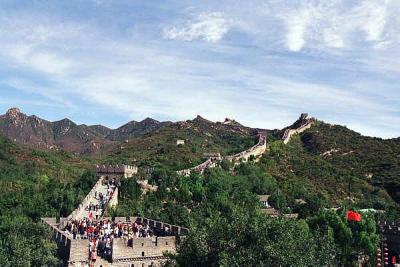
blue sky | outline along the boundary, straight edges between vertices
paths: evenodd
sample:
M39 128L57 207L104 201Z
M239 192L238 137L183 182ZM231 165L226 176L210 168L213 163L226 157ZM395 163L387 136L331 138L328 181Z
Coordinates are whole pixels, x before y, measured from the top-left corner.
M94 124L100 123L114 128L130 120L139 120L150 117L160 120L181 120L194 118L198 114L215 121L230 117L250 126L269 128L280 128L292 123L302 111L331 123L341 124L364 134L388 138L400 136L400 2L396 0L266 1L249 0L245 1L149 1L105 0L33 1L1 0L0 7L0 113L15 105L28 114L35 114L50 120L56 120L68 117L79 123Z

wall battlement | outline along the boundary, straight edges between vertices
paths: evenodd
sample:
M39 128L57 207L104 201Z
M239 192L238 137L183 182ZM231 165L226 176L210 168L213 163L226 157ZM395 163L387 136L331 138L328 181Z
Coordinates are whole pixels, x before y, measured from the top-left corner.
M96 172L98 176L105 175L118 175L123 176L127 178L131 177L138 172L138 170L137 166L123 165L96 165Z
M180 243L182 238L188 233L189 229L181 226L174 225L151 219L139 217L114 217L115 222L131 223L135 222L148 224L150 227L162 229L168 228L170 233L166 236L140 237L134 238L132 243L128 244L123 238L117 238L113 239L112 252L112 258L110 266L121 266L118 264L135 264L148 266L150 265L157 266L169 259L162 254L165 252L176 252L177 247ZM57 223L55 218L42 218L41 221L53 234L53 238L58 244L62 259L70 266L83 265L88 264L88 257L89 239L72 239L72 236L68 236L62 229L61 223ZM67 218L61 218L62 222ZM103 218L107 220L112 218Z

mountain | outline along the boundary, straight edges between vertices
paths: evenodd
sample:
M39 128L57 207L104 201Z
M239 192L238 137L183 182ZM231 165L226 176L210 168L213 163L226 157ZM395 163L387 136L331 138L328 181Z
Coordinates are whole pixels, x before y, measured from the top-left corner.
M323 157L326 161L339 169L348 170L356 178L366 181L371 185L384 189L396 202L400 203L400 143L394 139L384 139L364 136L343 126L337 125L333 125L320 122L300 136L306 150L310 153Z
M140 165L162 165L177 170L193 166L203 161L206 155L219 153L223 155L230 155L244 150L254 145L257 140L255 137L257 131L251 128L235 125L226 125L219 122L213 122L198 116L192 120L181 121L174 123L167 123L164 126L140 136L131 139L115 149L104 158L105 163L115 163L119 162L130 163L134 162ZM177 140L184 140L184 145L177 145Z
M161 129L166 128L166 132L177 131L177 136L186 136L185 130L189 129L193 133L195 132L210 140L214 138L219 139L218 135L223 136L235 134L247 136L246 138L255 135L256 130L242 125L234 120L226 120L222 123L209 121L199 116L192 120L183 121L174 123L169 121L163 122L158 121L151 118L147 118L141 121L132 121L116 129L111 129L101 125L79 125L66 118L59 121L50 122L33 115L29 116L23 113L17 108L11 108L4 115L0 116L0 134L5 136L18 143L32 148L48 150L62 150L90 156L105 154L121 150L122 144L132 140L137 143L142 141L136 139L149 135L158 136ZM227 138L225 147L229 147L229 141Z
M109 132L113 131L109 128L105 126L101 125L92 125L87 127L94 133L103 137L105 137L111 133Z
M364 136L343 126L330 124L317 120L311 127L300 134L293 136L286 145L279 141L270 141L270 151L262 158L261 163L272 176L276 178L281 188L285 190L287 194L292 195L296 198L307 198L307 193L322 194L332 205L339 205L348 200L360 207L390 210L391 206L395 203L400 203L400 143L394 139L384 139Z
M157 130L167 125L172 124L172 122L160 122L151 118L147 118L139 122L132 121L114 130L111 130L107 136L106 134L106 138L113 141L123 141L149 133Z
M112 146L114 143L106 139L86 125L78 125L68 119L52 122L42 119L36 116L28 116L16 108L12 108L5 114L0 117L0 133L5 136L18 143L34 148L48 150L63 150L81 154L96 155Z
M27 116L19 111L16 107L8 110L6 114L0 116L0 132L5 136L19 143L29 145L32 147L49 149L54 146L54 139L52 123L48 121L39 118L35 116Z

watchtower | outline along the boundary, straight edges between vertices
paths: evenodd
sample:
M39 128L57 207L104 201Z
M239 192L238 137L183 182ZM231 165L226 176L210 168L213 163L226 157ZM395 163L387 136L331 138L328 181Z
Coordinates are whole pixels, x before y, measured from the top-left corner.
M123 165L96 165L96 170L97 176L98 178L103 177L105 177L105 181L108 181L113 179L118 180L122 178L122 177L126 178L130 178L131 177L135 174L137 174L138 170L137 166Z

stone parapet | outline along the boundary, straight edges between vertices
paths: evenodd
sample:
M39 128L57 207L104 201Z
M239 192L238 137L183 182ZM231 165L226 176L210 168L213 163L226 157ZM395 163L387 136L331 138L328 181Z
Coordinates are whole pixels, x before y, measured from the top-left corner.
M286 129L282 137L282 141L286 144L290 141L290 139L293 135L302 133L303 132L307 129L310 128L315 121L315 119L313 118L304 118L300 125L296 128L290 128Z
M250 148L234 155L222 157L220 155L216 157L210 157L202 163L194 167L177 171L177 174L184 176L189 176L193 172L203 173L205 169L215 167L220 162L224 159L236 163L242 161L248 161L251 156L253 156L256 158L260 156L265 152L267 148L266 135L262 134L258 134L259 139L257 144Z
M232 162L248 161L251 156L253 156L256 158L260 156L266 151L267 147L266 137L267 136L259 134L261 135L258 135L259 139L258 143L252 147L246 150L231 156L227 156L223 158L225 159Z
M100 177L100 178L85 197L79 205L67 218L67 220L76 219L79 214L82 214L82 212L90 203L91 199L93 199L96 191L99 191L102 186L104 182L104 177Z

